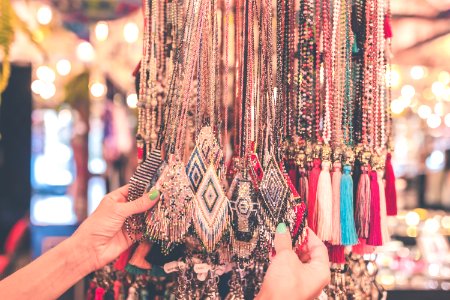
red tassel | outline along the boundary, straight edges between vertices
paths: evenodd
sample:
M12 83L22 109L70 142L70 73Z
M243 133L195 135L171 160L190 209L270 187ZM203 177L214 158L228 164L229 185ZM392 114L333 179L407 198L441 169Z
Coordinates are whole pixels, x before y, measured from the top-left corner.
M332 236L331 245L341 245L341 229L340 206L340 186L342 174L341 171L341 163L338 161L333 164L332 183Z
M367 238L369 233L370 209L370 179L368 173L368 166L362 166L357 189L356 201L355 218L355 222L357 233L360 238Z
M385 190L386 203L387 215L390 216L396 216L397 214L397 199L395 181L395 176L392 165L391 160L391 155L389 152L386 157L385 172L385 185L386 183Z
M89 288L87 292L86 299L87 300L94 300L95 298L95 292L97 285L94 281L91 281L89 285Z
M294 160L290 159L291 160L287 160L285 164L286 170L292 183L294 183L295 189L298 190L298 188L299 188L297 184L298 182L298 177L297 168Z
M332 263L343 264L345 263L345 247L343 246L335 245L331 245L327 244L329 259L329 260Z
M121 254L117 260L114 265L114 268L119 271L123 271L125 268L128 262L135 247L136 246L131 246Z
M392 38L393 34L392 31L392 27L391 27L389 15L385 15L384 22L384 35L385 39L387 39Z
M103 300L105 294L105 290L103 288L99 287L97 287L95 293L95 300Z
M375 247L373 246L367 245L366 240L364 239L359 239L359 243L356 245L352 246L352 252L355 254L362 255L367 254L371 254L375 251Z
M315 218L315 214L316 198L318 181L320 174L321 159L315 158L313 162L313 167L309 174L308 197L308 224L311 229L317 234L317 226Z
M119 280L115 280L114 283L114 288L113 286L114 294L114 300L119 300L122 294L122 284Z
M368 245L378 246L382 246L382 237L380 217L380 203L379 186L378 182L377 173L374 169L370 173L370 189L371 193L370 206L370 216L369 235L367 241Z

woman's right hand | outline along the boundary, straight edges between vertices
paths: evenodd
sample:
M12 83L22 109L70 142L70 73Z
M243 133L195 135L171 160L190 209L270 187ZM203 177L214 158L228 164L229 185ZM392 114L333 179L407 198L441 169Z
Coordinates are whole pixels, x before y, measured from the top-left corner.
M319 296L325 286L329 284L330 280L330 275L329 262L327 248L311 229L307 228L308 232L308 241L306 251L301 256L301 261L293 250L291 238L289 231L285 224L283 223L278 225L274 240L276 254L273 258L267 271L259 294L256 299L260 300L264 300L268 299L273 300L279 299L284 300L290 299L300 300L313 299Z

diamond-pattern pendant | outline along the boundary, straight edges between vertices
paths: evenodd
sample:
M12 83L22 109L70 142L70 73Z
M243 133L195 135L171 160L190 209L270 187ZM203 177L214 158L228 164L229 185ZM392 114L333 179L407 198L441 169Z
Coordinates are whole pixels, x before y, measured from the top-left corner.
M260 187L263 211L264 213L263 218L270 229L274 229L276 225L282 221L282 212L285 210L289 196L289 188L286 183L285 179L273 156L270 156Z
M240 258L246 258L250 256L256 246L258 238L258 232L257 228L258 224L258 218L257 214L259 206L258 204L256 192L251 181L246 179L239 178L235 178L232 187L230 203L231 205L231 214L232 218L231 222L232 230L232 242L233 246L232 249L234 254L235 254Z
M227 197L226 197L216 173L215 168L211 165L207 170L197 192L194 202L194 214L193 221L195 230L206 251L210 252L214 251L216 246L221 240L228 224L228 210L229 202Z
M201 130L197 138L196 144L203 158L205 163L207 166L212 165L217 169L222 161L223 157L223 153L220 146L217 141L214 135L212 128L208 126L204 126Z
M193 211L193 200L195 196L191 188L189 180L185 172L185 168L181 160L171 157L168 165L163 171L156 185L159 186L161 195L157 207L148 215L146 220L147 226L147 233L150 239L154 239L163 245L163 251L169 252L173 246L183 241L185 235L190 227Z
M192 188L194 192L198 192L197 191L203 179L204 175L206 171L205 163L203 158L198 147L199 146L196 146L190 157L190 158L186 167L186 173L189 179Z

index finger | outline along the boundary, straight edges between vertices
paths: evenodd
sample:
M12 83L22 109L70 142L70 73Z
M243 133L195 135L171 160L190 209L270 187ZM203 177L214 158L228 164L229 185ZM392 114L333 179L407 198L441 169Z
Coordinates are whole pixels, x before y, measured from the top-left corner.
M308 230L308 249L310 254L311 260L312 263L314 261L329 264L328 251L324 244L309 227Z

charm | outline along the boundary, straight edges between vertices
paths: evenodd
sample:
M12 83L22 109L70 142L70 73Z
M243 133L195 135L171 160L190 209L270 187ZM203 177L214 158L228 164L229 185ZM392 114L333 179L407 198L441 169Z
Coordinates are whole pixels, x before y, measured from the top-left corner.
M192 188L194 192L197 192L199 186L203 179L204 175L206 171L205 163L203 158L198 147L199 146L196 146L190 157L189 161L186 167L186 173L189 179Z
M193 221L195 231L207 252L213 252L220 241L228 225L228 212L229 202L220 184L219 178L217 176L214 167L211 165L207 170L197 192L194 202L194 214Z
M233 253L239 258L248 258L252 253L257 243L258 237L257 224L258 226L257 212L259 207L256 194L251 181L241 178L237 178L234 182L235 184L231 193L230 203L231 205L231 214L232 218L231 222L232 230L232 245Z

